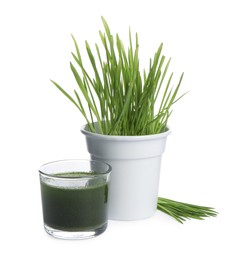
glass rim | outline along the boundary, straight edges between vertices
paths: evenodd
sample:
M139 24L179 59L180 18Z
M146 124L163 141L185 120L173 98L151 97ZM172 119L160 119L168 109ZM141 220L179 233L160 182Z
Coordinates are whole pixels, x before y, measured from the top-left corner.
M110 174L112 170L112 167L107 163L102 161L86 159L62 159L64 160L60 160L52 161L48 162L40 166L38 170L39 174L49 178L56 179L66 179L66 180L70 179L70 180L74 179L78 180L79 179L83 179L90 178L88 179L100 178L104 176L106 176ZM72 176L74 177L68 176L57 176L54 174L52 174L46 173L41 170L43 167L57 163L69 162L73 162L71 161L82 162L89 162L103 164L107 166L108 168L105 172L92 174L90 176L89 174L81 176Z

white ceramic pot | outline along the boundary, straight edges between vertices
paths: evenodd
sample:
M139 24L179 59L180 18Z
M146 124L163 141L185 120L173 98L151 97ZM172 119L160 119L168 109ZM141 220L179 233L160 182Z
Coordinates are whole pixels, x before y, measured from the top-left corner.
M112 166L110 189L109 196L109 219L118 220L136 220L150 217L155 213L157 206L158 191L161 162L162 155L165 149L167 136L170 134L170 130L156 135L134 136L112 136L92 133L88 130L88 126L86 125L82 127L81 132L85 135L88 151L91 155L91 160L97 160L106 162Z

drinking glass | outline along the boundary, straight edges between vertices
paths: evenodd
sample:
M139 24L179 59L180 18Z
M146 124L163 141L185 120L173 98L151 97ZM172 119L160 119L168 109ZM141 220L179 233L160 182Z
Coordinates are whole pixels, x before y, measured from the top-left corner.
M103 162L88 160L64 160L60 161L56 161L45 164L40 167L39 171L43 214L44 228L47 233L54 237L66 239L83 239L98 236L106 230L108 218L107 214L108 208L108 202L109 182L111 170L111 166Z

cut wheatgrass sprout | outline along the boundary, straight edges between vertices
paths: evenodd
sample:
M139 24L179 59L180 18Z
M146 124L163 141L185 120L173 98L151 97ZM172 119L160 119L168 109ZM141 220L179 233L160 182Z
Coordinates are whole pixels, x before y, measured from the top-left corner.
M177 220L178 222L183 223L185 220L190 219L195 219L202 220L207 217L216 217L218 213L214 210L214 208L186 203L172 200L166 198L158 197L157 209L167 214Z
M99 45L95 44L96 53L94 53L88 42L84 42L91 68L93 72L93 77L89 75L88 71L83 64L82 56L75 38L72 34L72 38L75 46L75 51L72 55L74 61L70 63L70 68L78 86L78 90L74 90L73 97L64 90L59 84L52 80L51 81L76 107L79 110L89 126L91 132L96 132L95 122L97 122L101 134L108 135L113 135L130 136L156 134L167 131L168 120L172 113L172 106L187 93L179 95L179 90L184 74L181 75L175 88L172 83L173 77L173 72L169 75L168 71L171 59L167 59L162 53L163 46L162 42L153 56L150 60L148 70L140 71L139 60L139 42L137 32L135 36L135 43L133 43L131 31L129 29L129 45L126 49L118 34L114 38L106 21L102 16L102 21L104 28L104 32L99 32L100 39L102 44L102 52ZM199 206L178 202L163 198L158 198L158 209L168 214L181 223L185 220L191 218L202 219L206 217L213 216L217 214L212 208Z

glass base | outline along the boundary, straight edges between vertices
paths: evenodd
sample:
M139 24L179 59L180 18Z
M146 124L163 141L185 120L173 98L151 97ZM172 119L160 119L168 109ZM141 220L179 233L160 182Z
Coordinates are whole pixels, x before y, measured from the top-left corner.
M101 234L105 231L107 227L107 223L106 223L101 226L95 229L88 231L65 231L56 229L44 224L44 228L47 233L52 236L56 238L65 239L75 240L82 239L87 239L95 237Z

